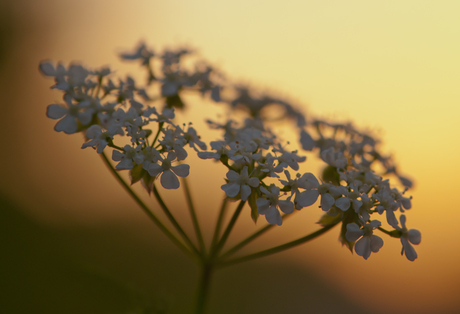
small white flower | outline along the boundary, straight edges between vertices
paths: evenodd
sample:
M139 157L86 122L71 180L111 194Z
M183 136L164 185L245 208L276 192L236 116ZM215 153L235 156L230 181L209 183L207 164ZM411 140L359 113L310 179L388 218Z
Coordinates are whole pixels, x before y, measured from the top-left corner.
M379 200L379 205L376 206L378 213L381 214L385 211L388 224L394 227L398 226L398 222L396 217L394 211L398 209L399 207L398 203L395 200L394 196L392 192L389 188L386 187L378 191L378 193L372 195L374 199Z
M284 152L278 159L280 163L280 164L283 168L288 166L292 168L294 171L298 171L299 167L298 163L300 162L304 162L307 158L304 156L299 156L297 155L297 151L293 151L291 152Z
M141 150L139 154L136 155L133 159L136 164L142 164L144 170L148 170L150 164L155 163L160 160L160 154L154 147L148 146Z
M174 124L171 120L175 118L174 108L164 108L161 114L157 112L156 108L154 107L150 107L145 110L144 111L143 116L146 117L150 117L153 113L157 118L149 118L151 122L152 121L155 121L159 123L164 122L162 123Z
M69 94L65 94L64 99L67 105L67 108L61 106L57 104L52 104L47 107L47 111L46 115L52 119L61 119L56 124L54 129L58 132L62 131L67 134L72 134L78 131L78 122L84 125L90 124L94 111L90 108L86 108L91 104L87 101L83 101L73 105L72 98Z
M190 166L186 164L181 164L177 166L171 166L172 161L177 158L175 152L170 152L166 158L162 160L162 164L161 165L154 163L150 164L148 168L149 173L153 178L161 174L160 182L163 187L167 189L175 189L179 188L180 184L177 176L184 177L189 175Z
M290 187L291 191L291 196L294 196L294 200L295 208L299 210L304 207L303 204L307 206L311 205L316 201L317 197L305 194L302 195L299 189L301 188L303 189L316 188L318 182L316 178L313 174L309 173L304 173L302 176L298 173L294 179L292 179L288 170L285 170L284 172L288 181L282 180L278 180L285 186ZM314 201L311 203L309 202Z
M133 160L142 148L141 144L135 148L129 145L125 145L123 149L124 149L124 152L119 152L121 151L114 150L112 154L112 159L115 161L119 161L115 168L121 170L128 170L133 168L134 166L134 162Z
M187 151L182 147L184 147L186 143L185 139L181 136L181 130L177 128L173 130L168 128L169 129L161 129L164 134L164 135L163 139L159 141L168 151L174 151L178 160L184 160L188 155Z
M283 171L283 168L280 164L276 165L275 161L277 161L277 157L273 156L269 153L265 156L265 163L258 162L262 169L259 171L263 172L268 173L268 176L271 177L279 178L280 177L276 174Z
M369 223L365 224L362 229L355 223L351 223L347 224L347 231L345 235L346 239L351 242L358 240L355 244L355 252L360 256L367 260L371 254L371 252L375 253L378 252L383 245L383 240L379 236L373 235L373 229L378 228L381 224L379 220L374 220Z
M342 152L335 153L333 147L331 147L321 152L320 156L323 161L332 166L340 169L344 169L346 167L347 163L348 162L346 156L345 158Z
M212 149L216 150L216 152L198 152L198 157L202 159L214 159L218 160L220 159L222 155L227 156L228 156L229 152L229 150L226 146L226 142L224 141L213 141L209 143Z
M248 167L246 165L242 170L240 174L232 170L229 170L226 175L229 181L228 183L221 186L222 190L224 190L228 197L234 197L241 193L241 200L246 201L251 193L251 187L255 187L259 186L259 179L255 177L249 177L248 171Z
M189 145L191 147L196 151L198 152L198 150L195 146L195 144L202 150L206 150L207 148L206 144L202 141L200 139L200 135L199 137L196 131L193 127L189 127L187 131L188 132L183 132L183 136Z
M97 153L99 154L103 152L104 148L108 145L107 138L111 138L113 136L110 136L109 132L103 132L100 126L98 125L93 125L87 129L86 134L87 138L91 140L87 142L82 145L82 149L88 147L98 148L97 149Z
M401 255L405 254L408 260L413 261L417 258L417 254L415 250L411 244L418 245L421 241L421 234L419 230L413 229L408 230L406 226L406 215L400 215L400 220L402 227L395 226L396 229L402 232L400 240L402 244L402 248Z
M263 187L260 187L260 190L265 194L264 197L266 198L258 198L256 202L258 208L258 212L260 215L264 215L268 223L273 224L282 225L282 219L277 207L286 214L291 214L294 210L294 204L290 201L290 197L286 200L279 200L280 188L272 185L269 191Z

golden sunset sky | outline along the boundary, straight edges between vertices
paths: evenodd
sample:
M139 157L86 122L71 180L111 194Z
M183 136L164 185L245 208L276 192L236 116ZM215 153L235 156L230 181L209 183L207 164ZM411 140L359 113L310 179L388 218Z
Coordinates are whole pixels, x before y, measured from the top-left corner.
M2 192L25 208L26 214L47 227L118 224L128 221L135 223L145 218L140 211L129 215L120 210L124 205L134 207L132 201L120 189L92 150L81 150L81 135L66 136L53 131L54 122L45 117L46 105L60 101L59 94L47 90L53 81L43 78L37 71L39 60L50 59L67 63L76 60L90 67L109 65L123 73L140 73L135 64L120 64L117 53L134 48L141 39L158 51L166 47L188 46L196 49L200 58L208 60L235 82L246 82L260 90L268 90L293 99L308 114L336 121L352 121L359 127L372 130L382 138L384 150L394 156L402 172L414 180L415 186L406 193L413 196L413 207L407 214L408 226L422 231L422 243L416 247L419 258L412 263L400 256L400 241L381 234L385 244L379 253L373 254L367 261L341 247L337 240L338 230L333 230L321 239L271 258L276 261L286 261L311 270L319 277L362 308L378 313L452 313L460 310L460 247L457 234L460 215L458 207L460 130L460 2L419 0L387 1L254 1L250 0L218 1L205 0L185 1L89 1L46 0L10 5L11 12L38 27L24 31L4 69L21 95L14 98L24 110L9 108L11 117L5 125L10 129L21 120L21 146L14 144L14 153L5 154L1 170L8 183L2 184ZM206 172L206 164L195 160L201 176L191 176L197 202L212 202L217 210L225 169L218 167ZM316 229L314 223L322 212L313 205L282 226L280 232L259 243L266 246L272 241L293 239ZM220 109L206 109L198 104L186 117L193 122L213 117ZM248 234L254 227L248 216L243 215L237 229L239 234ZM202 222L211 225L216 217L202 210L199 214ZM214 183L217 197L209 198L209 192L203 187L207 182ZM72 193L79 193L79 202L67 202ZM22 176L14 175L9 165L15 165ZM1 143L11 145L9 138L3 138ZM312 171L306 161L305 171ZM27 191L22 188L27 177Z

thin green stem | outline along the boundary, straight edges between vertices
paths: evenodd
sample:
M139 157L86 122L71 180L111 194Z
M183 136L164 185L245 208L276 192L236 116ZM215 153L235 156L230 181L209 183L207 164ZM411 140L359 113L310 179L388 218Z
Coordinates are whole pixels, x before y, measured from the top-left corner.
M222 225L223 219L224 218L228 202L228 198L225 196L222 203L217 221L212 240L211 248L214 248L217 243L219 238Z
M392 237L399 238L400 238L402 233L400 232L402 231L397 230L389 231L381 227L378 227L378 230L382 231L382 232L387 234Z
M187 179L185 176L182 180L190 213L194 227L197 239L199 244L200 250L204 256L206 253L206 249L204 241L199 224L192 198L190 190Z
M222 237L215 247L214 251L211 254L212 258L218 255L225 244L226 241L234 225L246 202L246 201L241 200L230 221L222 236Z
M212 264L206 264L206 263L202 265L201 275L199 284L198 289L198 293L196 306L195 313L198 314L204 314L206 311L206 306L209 294L210 288L210 284L213 271L213 269Z
M336 222L336 223L328 225L306 236L290 242L262 251L251 254L241 257L222 262L216 266L220 268L225 267L243 262L249 261L251 260L281 252L312 240L328 231L340 222Z
M164 122L160 122L159 125L158 130L152 143L151 146L152 148L155 144L155 143L158 138L164 124Z
M196 255L195 255L168 229L144 203L131 188L118 173L110 162L105 153L102 151L101 156L104 162L108 168L118 181L128 193L136 202L153 222L176 246L193 259L196 259Z
M200 252L198 250L185 232L176 220L163 200L160 195L154 183L153 185L153 192L159 204L163 211L166 215L169 220L173 225L182 238L188 245L190 249L192 249L193 252L199 256L201 256Z
M245 246L255 239L262 235L264 233L272 229L276 225L269 224L268 225L257 231L236 245L224 253L219 258L224 259L232 255ZM284 221L289 217L292 215L283 214L281 217L282 217L283 221Z

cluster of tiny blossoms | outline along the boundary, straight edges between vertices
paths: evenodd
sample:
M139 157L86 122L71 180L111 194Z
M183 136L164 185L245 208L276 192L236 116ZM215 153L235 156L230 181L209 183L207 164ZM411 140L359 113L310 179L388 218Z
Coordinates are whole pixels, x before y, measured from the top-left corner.
M92 147L100 154L110 147L117 170L129 170L132 184L140 181L150 194L157 178L165 189L177 189L180 185L178 177L187 177L191 167L184 163L188 155L186 146L197 152L198 157L218 161L228 169L222 189L228 198L248 202L254 222L262 214L269 224L282 225L282 213L289 214L319 202L324 214L319 223L324 226L341 223L340 241L365 259L383 247L383 240L373 232L377 229L401 240L403 252L411 262L418 257L412 245L421 243L421 235L418 230L406 228L406 216L402 213L411 208L411 198L404 195L412 182L400 174L391 158L381 153L378 148L379 141L368 134L359 131L350 124L336 124L318 119L308 119L287 101L266 95L255 96L248 87L228 85L222 75L204 62L197 63L193 70L184 69L181 59L192 51L185 49L167 50L158 55L141 43L134 52L122 54L121 59L139 61L148 73L146 85L140 88L131 77L114 81L114 73L109 69L89 70L78 64L66 66L46 61L40 64L41 73L56 80L52 88L62 91L64 103L48 105L47 117L58 120L54 130L68 134L81 132L86 140L82 148ZM228 108L246 111L248 117L243 121L228 120L222 123L208 120L209 127L220 131L223 135L219 140L211 141L210 150L190 124L177 125L174 121L176 111L186 106L181 94L185 90L194 91L217 102L228 104ZM307 159L298 152L291 150L270 130L266 107L282 106L283 116L278 118L294 120L299 132L300 144L304 150L316 152L327 165L320 179L311 173L298 173L300 163ZM405 188L401 191L390 185L390 181L381 176L390 174L396 177ZM384 215L386 222L393 230L382 229L380 220L374 219L375 215ZM161 95L150 96L147 91L156 85ZM125 145L116 145L113 140L124 139ZM379 175L375 171L376 165L385 171Z

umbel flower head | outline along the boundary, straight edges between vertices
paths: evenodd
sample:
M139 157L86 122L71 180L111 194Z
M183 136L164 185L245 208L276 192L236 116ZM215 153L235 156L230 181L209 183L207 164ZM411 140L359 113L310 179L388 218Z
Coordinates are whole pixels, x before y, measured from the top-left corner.
M158 182L164 189L178 189L180 185L179 176L184 178L195 171L185 162L190 154L196 154L199 158L219 163L227 173L219 185L228 199L250 204L251 217L255 222L261 214L272 225L283 225L283 215L291 215L297 210L303 210L318 203L324 214L318 223L325 227L341 224L340 241L365 259L382 248L383 240L374 233L382 231L400 239L403 247L402 252L411 262L418 257L413 246L420 243L421 235L418 230L406 228L406 215L401 215L399 223L396 215L397 211L404 212L412 207L411 198L404 195L413 183L398 171L393 159L380 150L379 141L368 132L362 132L350 123L338 123L304 115L297 105L285 99L258 92L240 84L233 84L212 66L201 61L190 67L184 64L183 59L191 57L193 50L182 48L160 52L140 43L134 50L120 55L122 60L138 62L147 73L147 81L142 85L131 77L115 77L115 72L108 68L88 69L78 64L63 65L45 61L38 66L42 74L54 79L53 89L63 93L63 102L49 105L45 114L56 121L55 130L67 134L82 133L85 140L81 148L94 148L98 154L106 154L109 149L117 171L128 171L133 185L139 181L150 194ZM190 123L176 123L176 112L189 106L186 93L194 93L224 106L228 119L216 121L203 117L217 136L209 145L202 140L197 129ZM276 132L278 127L267 114L271 107L278 107L282 113L275 120L290 123L298 134L299 144L296 146L284 141ZM323 176L319 178L310 172L300 173L300 165L306 161L306 152L316 155L326 166ZM375 217L380 215L394 231L386 231ZM398 180L402 190L395 187L394 179Z

